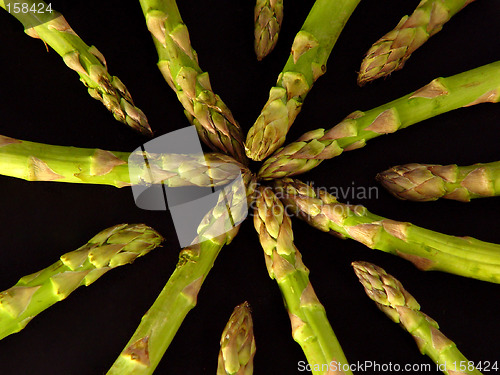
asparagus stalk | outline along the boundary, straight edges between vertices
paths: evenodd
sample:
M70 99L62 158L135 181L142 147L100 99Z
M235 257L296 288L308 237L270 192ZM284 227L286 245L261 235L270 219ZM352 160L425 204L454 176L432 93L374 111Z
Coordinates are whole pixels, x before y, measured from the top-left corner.
M277 42L283 18L283 0L257 0L254 12L254 20L255 24L254 33L255 40L254 47L257 57L259 61L269 54L274 48Z
M62 255L56 263L40 271L22 278L12 287L0 293L0 339L21 330L37 315L54 304L66 298L77 288L83 285L88 286L108 271L119 266L131 263L138 257L145 255L153 249L159 246L163 239L154 229L142 224L129 225L125 224L120 224L104 230L91 239L88 243L76 250Z
M310 170L325 160L337 156L343 152L364 147L367 141L378 136L391 133L443 113L459 108L487 102L496 103L500 98L500 61L446 78L438 78L416 91L394 101L365 112L358 111L354 112L341 122L329 130L319 129L310 131L306 133L296 141L280 149L271 157L265 161L259 172L259 178L270 179L296 175Z
M445 165L447 166L438 165L418 164L414 163L393 167L377 175L377 179L391 194L400 199L406 199L416 201L434 201L440 198L450 199L467 202L474 198L489 197L500 195L500 161L483 164L479 163L469 166Z
M315 191L310 186L299 181L287 178L274 183L283 201L290 210L299 217L320 230L356 240L370 248L379 250L399 256L411 262L418 268L425 271L430 270L436 270L495 283L500 283L500 245L485 242L469 237L456 237L436 232L416 226L410 223L391 220L371 213L363 206L355 206L339 203L335 197L322 190Z
M301 255L293 243L293 234L290 217L286 213L283 205L269 187L260 187L257 191L254 225L263 248L266 264L270 277L276 280L282 294L291 321L293 338L301 347L311 367L313 374L352 374L345 356L328 320L324 307L319 301L309 280L309 271L303 263Z
M87 88L90 96L102 102L117 120L146 135L152 136L152 131L144 114L140 109L136 107L128 90L118 77L112 76L108 73L106 60L100 51L94 46L89 46L79 37L60 13L52 13L45 11L40 13L34 10L40 10L42 4L44 10L48 9L46 4L41 0L22 0L19 5L27 5L22 11L16 12L12 8L7 6L12 4L4 0L0 0L0 6L6 10L24 24L26 34L34 38L40 39L55 50L63 59L66 65L79 74L80 79Z
M301 29L296 36L293 43L290 56L285 66L279 76L275 87L271 88L268 100L256 121L248 133L245 146L248 157L259 161L263 160L283 144L287 133L301 109L303 101L317 79L326 72L326 64L333 47L339 36L345 24L360 0L316 0Z
M474 0L422 0L410 17L405 15L399 22L395 29L386 34L371 46L362 62L358 76L358 84L362 86L367 83L376 79L390 75L393 72L401 69L412 53L425 43L429 38L440 31L445 23L449 21L449 19Z
M248 302L244 302L235 308L223 332L220 342L221 347L218 358L218 364L217 375L253 375L253 360L256 350L251 312Z
M190 121L196 128L201 139L214 150L229 154L241 162L246 163L247 159L244 152L243 143L243 135L240 127L233 117L232 113L222 101L219 96L214 93L211 86L208 73L202 71L198 63L198 57L191 45L188 29L182 20L175 0L139 0L146 20L148 29L151 33L159 56L158 66L168 84L176 93L179 100L184 107L186 115Z
M229 202L234 210L239 206L247 203L247 197L253 194L254 178L247 176L245 180L247 190L242 192L239 188L240 184L234 184L220 192L218 204L207 214L198 228L198 236L197 243L182 250L175 270L170 277L167 283L152 306L143 317L137 329L107 374L112 375L124 375L128 374L139 375L152 374L166 351L187 314L196 304L199 291L223 246L230 243L239 230L239 225L235 226L229 208ZM213 233L220 233L219 228L224 228L226 232L215 237Z
M387 274L382 268L367 262L353 262L352 265L356 274L370 299L374 301L379 309L385 313L390 319L399 324L414 338L421 353L429 356L441 371L448 375L460 374L465 375L481 375L481 372L474 368L473 364L457 348L455 343L445 336L439 329L438 323L428 316L420 311L420 305L411 294L407 292L401 283L391 275Z
M130 186L132 184L143 184L162 183L169 187L186 186L219 186L229 183L237 177L240 172L248 174L249 170L229 156L215 153L207 154L150 154L143 152L133 153L109 151L96 149L55 146L19 140L0 135L0 174L32 181L51 181L75 183L103 184L118 187ZM132 182L130 173L134 173Z

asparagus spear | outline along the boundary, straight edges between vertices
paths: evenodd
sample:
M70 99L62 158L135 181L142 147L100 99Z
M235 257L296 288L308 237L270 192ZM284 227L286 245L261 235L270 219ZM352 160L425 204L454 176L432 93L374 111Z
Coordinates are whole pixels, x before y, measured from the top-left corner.
M275 87L271 88L268 100L256 121L248 133L245 146L248 157L259 161L263 160L283 144L287 133L301 109L302 104L307 94L311 89L314 82L325 73L327 60L345 24L360 0L316 0L301 29L296 36L293 43L290 56L285 66L279 76Z
M62 255L56 263L40 271L22 278L12 287L0 293L0 339L21 330L37 315L54 304L66 298L77 288L83 285L88 286L108 271L119 266L131 263L138 257L145 255L150 251L160 245L163 239L155 230L143 224L130 225L126 224L120 224L102 231L77 250Z
M44 5L43 10L47 9L47 5L41 0L22 0L21 5L27 5L27 11L14 12L11 8L6 6L9 2L0 0L0 6L7 10L25 26L25 32L30 36L41 40L47 45L51 46L63 59L66 65L79 74L80 79L87 88L90 96L102 102L117 120L146 135L152 135L152 131L144 114L140 109L136 107L128 90L118 77L112 76L108 73L106 60L100 51L94 46L89 46L79 37L60 13L40 12L32 11L42 9L39 5Z
M474 0L422 0L410 17L405 15L399 22L395 29L386 34L371 46L362 62L358 76L358 84L361 86L378 78L384 77L389 75L393 72L401 69L412 53L425 43L429 38L441 30L444 24L450 20L449 19Z
M293 243L293 234L290 217L286 213L283 205L269 187L260 187L257 191L256 205L254 217L254 226L259 235L260 242L263 248L266 264L270 277L276 280L282 294L291 321L293 338L301 347L311 367L313 374L352 374L345 356L328 320L324 307L319 301L309 280L309 271L303 263L301 255Z
M325 160L337 156L343 152L363 147L367 141L378 136L391 133L432 117L459 108L486 102L497 103L500 97L500 61L446 78L438 78L416 91L394 101L365 112L358 111L354 112L341 122L329 130L319 129L310 131L306 133L296 141L280 149L271 157L265 161L259 173L259 178L270 179L299 174L310 170Z
M393 167L377 175L377 180L391 193L398 198L419 201L432 201L443 198L467 202L474 198L489 197L500 195L500 162L493 162L484 164L480 163L469 166L445 165L447 166L438 165L418 164L414 163Z
M196 128L201 139L214 150L228 154L243 163L247 162L243 147L243 135L240 127L233 117L232 113L222 101L219 96L214 93L211 86L208 73L202 71L198 63L198 57L191 45L188 29L182 20L175 0L139 0L146 20L148 29L151 33L159 56L158 66L168 84L176 93L179 100L184 107L186 115L190 121Z
M283 18L283 0L257 0L254 12L254 23L255 21L254 35L255 39L254 46L257 57L259 61L269 54L274 48L277 42Z
M251 312L248 302L244 302L235 308L222 334L220 342L221 347L218 358L218 364L217 375L253 375L253 359L256 350Z
M116 152L95 149L55 146L31 142L23 141L0 135L0 174L32 181L51 181L77 183L104 184L119 187L129 186L133 183L140 184L162 183L170 187L183 186L217 186L226 184L236 178L240 172L250 174L248 169L228 156L216 153L206 154L158 154ZM130 173L134 173L132 182Z
M363 206L355 206L339 203L334 196L323 190L316 191L308 185L296 180L286 178L274 182L282 200L293 213L313 226L323 231L353 239L369 247L396 255L410 261L418 268L425 271L430 270L436 270L496 283L500 283L500 245L485 242L469 237L457 237L443 234L419 227L410 223L391 220L371 213Z
M230 243L239 230L239 225L234 225L232 214L228 208L231 202L231 211L237 211L239 206L247 203L247 198L253 194L254 184L254 178L246 175L245 182L247 190L242 192L239 188L240 184L233 184L221 191L217 205L207 214L198 228L198 237L195 244L185 248L181 251L176 268L156 300L147 313L143 317L136 331L108 372L108 375L124 375L128 374L139 375L152 374L174 337L182 322L190 310L195 307L199 291L223 246ZM220 228L225 228L226 232L215 237L213 233L220 233Z
M455 344L440 331L438 323L428 316L420 311L420 306L411 294L407 292L400 282L391 275L387 274L382 268L367 262L353 262L352 265L356 274L364 288L366 293L387 316L396 323L400 324L414 338L421 353L429 356L441 371L448 375L460 374L465 375L481 375L481 372L474 368L473 364L459 351Z

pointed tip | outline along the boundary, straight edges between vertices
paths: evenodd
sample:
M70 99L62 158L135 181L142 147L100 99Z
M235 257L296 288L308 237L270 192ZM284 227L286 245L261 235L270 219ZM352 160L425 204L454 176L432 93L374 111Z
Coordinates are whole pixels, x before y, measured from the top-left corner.
M152 129L151 128L147 122L146 125L141 126L139 130L140 133L148 137L152 138L154 137L154 133Z
M371 74L370 72L365 69L363 69L363 65L362 65L359 72L358 71L357 80L357 86L362 87L369 83L371 83L378 78L379 78L379 76Z
M366 263L367 262L359 261L355 261L351 263L351 267L352 266L355 273L358 278L359 278L363 277L361 276L362 274L367 272L365 267Z
M364 79L363 77L359 76L358 76L357 80L357 84L360 88L361 87L365 86L366 83L370 81Z
M355 261L351 263L351 265L355 270L359 268L360 267L360 263L362 262L359 261Z
M127 116L126 123L129 126L134 130L145 136L152 138L154 134L147 120L145 117L139 121Z

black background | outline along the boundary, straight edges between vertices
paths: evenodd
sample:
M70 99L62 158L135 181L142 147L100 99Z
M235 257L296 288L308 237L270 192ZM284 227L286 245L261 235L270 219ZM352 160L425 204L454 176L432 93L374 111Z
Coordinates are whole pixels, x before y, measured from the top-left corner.
M179 248L171 220L166 213L142 211L134 205L130 188L56 183L33 183L1 176L0 291L14 285L19 278L54 263L62 253L76 249L101 230L121 222L145 222L167 237L163 247L130 265L113 270L88 288L82 288L34 319L21 333L10 336L0 342L1 373L55 375L103 374L108 370L175 267ZM422 306L422 310L438 321L442 329L471 361L500 361L499 286L443 273L418 271L411 263L348 240L342 241L294 220L295 242L311 272L311 281L350 362L376 361L380 364L431 363L421 355L411 337L382 314L366 296L349 265L354 260L373 261L400 279ZM291 141L307 130L332 126L352 111L370 109L413 91L439 76L449 76L500 59L500 2L479 0L454 17L440 33L414 54L403 70L363 88L356 87L356 73L363 55L370 45L416 7L419 1L363 0L346 26L330 58L327 73L315 85L288 136ZM0 92L1 104L0 134L37 142L124 151L131 151L147 140L115 121L101 104L89 97L74 72L68 69L54 50L47 53L42 42L25 36L20 25L4 11L0 15ZM268 277L256 232L248 219L231 245L224 248L200 293L197 307L189 314L155 373L160 374L212 374L216 371L220 334L235 305L247 300L252 304L257 346L255 374L298 374L297 363L306 359L291 337L289 320L275 282ZM285 1L285 20L277 49L260 64L253 54L253 1L179 1L181 13L190 30L192 43L199 55L201 67L210 73L213 87L231 109L245 131L253 124L288 56L290 46L313 1ZM500 106L485 104L442 115L397 133L370 141L365 148L341 155L300 177L319 186L340 188L376 186L375 174L393 165L413 162L470 164L498 160ZM118 75L128 87L136 103L146 113L157 136L188 125L178 101L155 67L157 56L137 1L53 0L52 7L62 12L75 31L89 44L94 44L106 56L111 74ZM365 205L374 213L449 234L470 236L500 244L498 199L481 199L468 204L452 201L417 203L398 201L381 189L377 198L348 200Z

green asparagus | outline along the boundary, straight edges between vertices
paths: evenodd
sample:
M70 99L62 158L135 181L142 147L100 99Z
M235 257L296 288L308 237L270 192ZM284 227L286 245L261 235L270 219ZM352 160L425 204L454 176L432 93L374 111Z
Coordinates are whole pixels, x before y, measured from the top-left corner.
M21 330L37 315L54 304L66 298L77 288L83 285L88 286L108 271L119 266L131 263L138 257L145 255L150 251L160 245L163 239L158 233L148 226L141 224L130 225L126 224L120 224L102 231L77 250L62 255L56 263L38 272L23 277L12 287L0 293L0 339Z
M459 108L487 102L496 103L500 98L500 61L446 78L437 78L418 90L399 99L365 112L358 111L354 112L341 122L329 130L319 129L310 131L306 133L296 141L280 149L273 155L265 161L259 173L259 178L270 179L296 175L310 170L320 164L323 160L332 158L346 151L357 149L365 146L367 141L378 136L391 133L432 117Z
M302 104L307 94L311 89L314 82L325 73L327 60L345 24L356 7L360 0L316 0L301 29L296 36L293 43L290 56L285 66L279 76L275 87L271 88L268 100L259 116L247 135L245 148L248 157L259 161L263 160L283 144L287 133L301 109Z
M168 84L176 93L179 100L184 107L186 115L190 121L196 128L201 139L214 150L231 155L240 162L246 163L247 159L244 152L242 131L231 112L218 96L213 92L209 78L208 73L202 71L198 63L198 57L191 45L188 29L182 20L175 0L139 0L146 20L148 29L151 33L159 56L158 66Z
M425 271L430 270L436 270L495 283L500 283L500 245L485 242L469 237L457 237L443 234L419 227L410 223L391 220L371 213L364 207L359 205L355 206L339 203L336 198L324 190L315 191L312 187L297 180L287 178L273 182L280 196L289 209L300 218L305 220L311 225L323 231L353 239L372 249L376 249L399 256L411 262L418 268Z
M229 156L216 153L204 154L159 154L114 152L97 149L79 148L63 146L55 146L31 142L23 141L0 135L0 174L32 181L51 181L77 183L101 184L114 186L118 188L131 185L131 172L135 173L132 180L136 184L143 184L162 183L169 187L186 186L218 186L226 184L235 179L240 173L249 174L249 170Z
M283 206L270 187L260 187L257 191L256 205L254 217L254 226L259 235L260 242L264 250L265 261L270 277L276 280L282 294L291 321L293 338L301 347L311 367L313 374L352 374L342 349L332 329L323 306L318 299L309 280L309 271L303 263L301 255L294 244L291 220Z
M411 16L404 16L399 22L395 29L386 34L371 46L362 62L358 77L358 84L361 86L378 78L384 77L389 75L393 72L401 69L412 53L425 43L429 38L441 30L444 24L463 8L474 0L422 0Z
M63 59L66 65L79 74L80 79L87 88L90 96L102 102L117 120L146 135L152 136L152 131L143 112L135 106L128 90L118 77L112 76L108 73L106 60L101 52L94 46L88 46L73 30L62 15L58 13L53 14L48 12L40 13L32 10L37 9L42 5L48 6L41 0L22 0L22 4L27 4L27 12L23 11L18 12L10 11L8 12L25 25L25 33L34 38L40 39L47 45L51 46ZM6 0L0 0L0 6L6 10L10 9Z
M447 166L438 165L418 164L414 163L393 167L377 175L377 180L392 194L398 198L416 201L434 201L440 198L450 199L467 202L474 198L498 196L500 192L500 161L482 164L479 163L469 166L445 165Z
M218 203L206 216L198 228L198 243L185 248L181 251L176 268L158 297L147 313L143 317L137 329L107 374L112 375L124 375L128 374L139 375L152 374L174 337L182 322L190 310L195 307L199 291L223 246L230 243L239 230L239 225L234 226L228 204L231 203L231 209L236 211L239 206L247 203L247 198L253 194L254 184L254 177L247 176L245 180L246 191L241 191L238 184L234 184L220 193ZM221 228L226 229L225 233L214 236L214 232L219 234Z
M254 12L254 19L255 23L254 34L255 39L254 48L259 61L269 54L274 48L277 42L283 18L283 0L257 0Z
M217 375L253 375L253 359L256 349L251 312L249 304L245 302L235 308L223 332L220 342L221 347L218 358L218 364Z
M353 262L352 265L356 274L369 297L376 303L377 307L387 315L393 321L400 324L414 338L421 353L429 356L441 371L448 375L481 375L481 372L474 368L473 364L459 351L455 344L440 331L438 323L428 316L420 311L420 306L411 294L407 292L399 281L391 275L387 274L382 268L367 262Z

